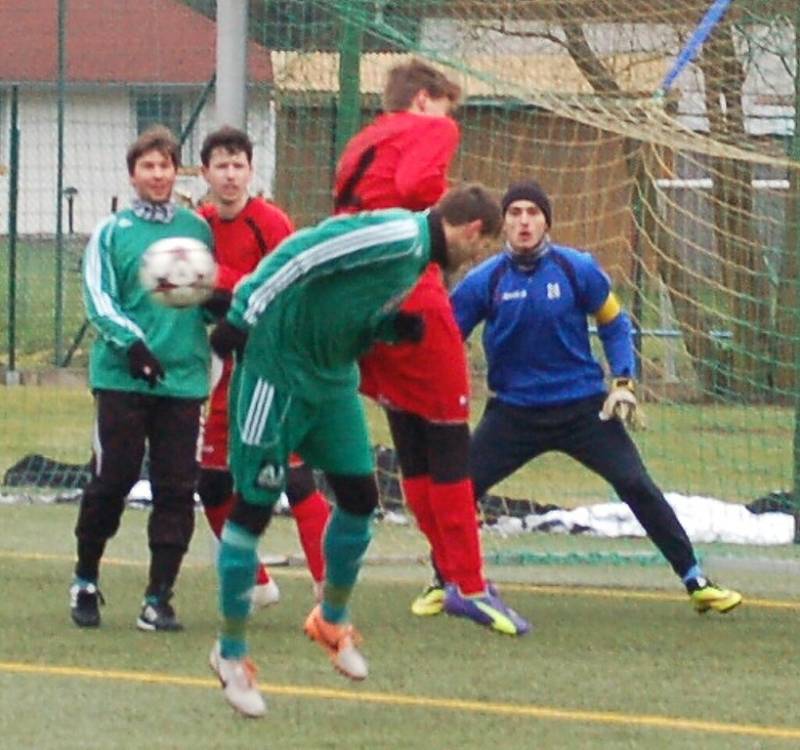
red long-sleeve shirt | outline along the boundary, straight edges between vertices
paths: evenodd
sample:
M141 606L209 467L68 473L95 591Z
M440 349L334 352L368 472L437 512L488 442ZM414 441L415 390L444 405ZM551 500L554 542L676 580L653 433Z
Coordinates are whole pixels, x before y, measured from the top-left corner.
M215 244L215 253L218 266L217 287L232 291L239 279L254 270L262 258L274 249L286 237L294 231L293 223L284 211L261 198L252 197L234 219L221 219L214 204L205 204L198 210L212 228Z
M457 123L449 117L437 117L405 112L395 112L381 115L352 138L345 148L337 167L334 192L337 213L400 207L412 210L424 210L435 203L447 189L447 170L459 143L460 135Z

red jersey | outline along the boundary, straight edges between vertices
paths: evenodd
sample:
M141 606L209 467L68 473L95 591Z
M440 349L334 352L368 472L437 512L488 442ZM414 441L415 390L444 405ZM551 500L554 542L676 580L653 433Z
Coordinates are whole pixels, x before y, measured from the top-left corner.
M288 215L275 205L261 198L255 197L249 199L237 216L232 219L221 219L214 204L205 204L200 207L199 211L211 227L215 243L215 254L218 265L217 287L231 291L243 276L253 271L263 257L273 250L280 242L294 231L294 227Z
M205 204L198 210L211 227L215 244L215 254L218 265L217 287L231 291L242 277L253 271L263 257L272 251L280 242L294 231L293 223L284 211L263 199L255 197L249 200L241 211L232 219L221 219L215 205ZM232 368L232 358L225 359L221 377L213 387L203 429L202 465L207 468L226 469L228 462L228 389Z
M447 171L460 139L457 123L448 117L436 117L404 112L383 114L352 138L344 150L337 168L334 196L337 213L397 207L423 211L438 201L447 188ZM439 267L431 263L401 307L403 311L423 315L426 332L420 344L376 345L361 359L361 391L389 408L401 409L438 423L463 422L468 419L469 380L464 347Z
M424 210L437 202L447 188L447 170L459 143L460 135L457 123L449 117L440 117L404 112L382 114L349 141L338 163L334 191L336 213L399 207L411 210Z

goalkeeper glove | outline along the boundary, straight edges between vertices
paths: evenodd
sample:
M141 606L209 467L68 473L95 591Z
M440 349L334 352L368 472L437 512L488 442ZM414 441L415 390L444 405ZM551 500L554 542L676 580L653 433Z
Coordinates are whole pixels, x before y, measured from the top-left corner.
M235 326L226 319L222 319L215 327L210 334L209 341L212 349L215 354L222 359L224 359L233 352L236 352L237 358L241 358L247 339L247 331Z
M638 408L638 402L635 395L635 381L631 378L620 377L613 379L611 389L605 400L599 416L602 421L607 421L613 419L618 419L630 429L643 429L645 425L643 416Z
M151 389L155 387L159 381L165 377L165 372L160 362L152 353L143 341L138 340L128 349L127 354L129 365L129 372L133 378L145 380Z
M417 313L409 313L402 311L398 311L392 320L397 343L418 343L422 341L425 331L425 322L421 314Z

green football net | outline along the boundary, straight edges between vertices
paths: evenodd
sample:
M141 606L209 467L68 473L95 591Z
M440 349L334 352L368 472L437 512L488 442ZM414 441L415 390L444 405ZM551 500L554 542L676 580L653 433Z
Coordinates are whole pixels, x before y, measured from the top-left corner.
M328 210L338 130L355 117L363 123L376 111L386 70L412 53L438 65L463 85L465 100L458 114L463 138L453 179L479 180L501 191L510 181L533 176L549 190L554 207L556 241L592 250L608 270L635 323L640 375L650 430L636 438L653 474L665 490L744 503L793 486L797 340L798 164L796 157L797 17L788 2L736 3L713 29L695 62L686 67L669 91L655 94L709 5L698 2L629 1L616 3L475 2L307 3L265 4L260 28L273 53L276 100L279 108L278 153L288 159L277 180L278 200L297 205L309 221ZM547 456L499 487L498 494L569 506L610 499L608 487L573 463ZM477 335L471 349L477 413L483 396L482 359ZM360 94L354 102L345 100L354 78Z
M792 510L800 456L796 446L800 309L800 113L800 13L792 0L749 0L734 3L712 29L702 48L665 92L662 82L711 4L697 0L613 0L609 2L534 0L266 0L250 4L249 129L257 144L255 189L273 197L302 227L329 215L336 152L351 133L379 112L382 83L389 68L413 55L435 64L462 84L465 99L457 114L463 138L451 178L483 182L500 193L510 181L532 177L546 186L554 207L553 239L593 252L607 269L635 324L642 399L649 429L635 437L651 473L665 492ZM0 388L0 471L5 472L29 453L79 465L88 461L92 404L81 383L92 333L84 331L77 271L82 245L115 196L126 201L124 146L146 125L158 120L183 133L185 166L178 186L196 200L204 190L197 172L199 143L213 124L213 63L187 73L177 61L193 60L199 38L216 16L213 1L163 2L138 7L137 18L151 30L178 11L190 32L150 52L146 81L136 77L142 61L131 52L129 81L80 81L67 86L62 189L74 186L78 195L63 197L63 238L55 237L56 81L20 83L21 183L15 285L9 282L12 252L3 235L0 296L5 311L14 299L15 319L3 327L6 373L12 348L16 364L7 382L21 378L25 386ZM540 458L496 488L484 511L523 519L538 504L572 508L615 500L605 483L561 456ZM12 81L0 72L0 139L3 188L10 186ZM475 419L485 399L485 373L478 335L471 345ZM391 444L379 410L370 410L376 442ZM111 3L95 22L119 22ZM67 22L67 51L79 35ZM67 212L75 209L74 227L67 228ZM41 473L60 471L42 463Z

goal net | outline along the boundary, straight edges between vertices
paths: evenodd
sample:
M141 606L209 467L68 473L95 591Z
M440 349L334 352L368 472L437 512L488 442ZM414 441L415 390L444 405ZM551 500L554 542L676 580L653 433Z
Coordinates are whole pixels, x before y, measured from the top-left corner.
M451 178L483 182L499 193L515 179L534 178L545 186L554 205L553 239L594 253L609 273L634 322L640 387L649 428L635 439L655 480L667 493L792 512L800 457L797 434L800 221L799 18L794 0L747 0L730 4L688 65L674 67L711 3L696 0L347 0L267 0L249 5L248 128L256 143L254 190L273 198L303 227L329 215L337 150L349 134L377 114L386 71L413 55L440 67L462 85L465 99L457 114L463 136ZM81 249L90 229L126 191L124 148L146 124L165 122L185 138L180 190L197 199L205 191L198 170L201 138L214 126L213 38L216 3L211 0L154 0L136 7L136 22L153 33L147 57L116 49L114 80L77 63L87 38L76 19L90 4L68 3L65 134L60 183L54 165L58 116L55 66L43 78L34 70L0 70L0 200L11 199L12 89L18 82L22 159L15 289L10 283L12 247L3 235L0 297L16 311L4 335L3 373L36 387L0 389L0 469L4 473L30 453L82 466L88 457L92 405L81 380L92 332L84 330L78 273ZM525 521L544 506L587 507L616 500L603 482L564 457L548 454L495 488L483 508L488 515ZM470 350L476 419L486 398L483 356L476 336ZM95 21L103 30L129 26L117 3L98 3ZM370 412L376 442L391 445L378 409ZM56 242L56 185L61 185L63 243ZM386 487L397 478L388 453ZM65 363L75 380L65 397ZM202 64L195 53L201 37L206 40ZM55 46L53 24L43 31L31 22ZM189 33L161 35L177 24Z

